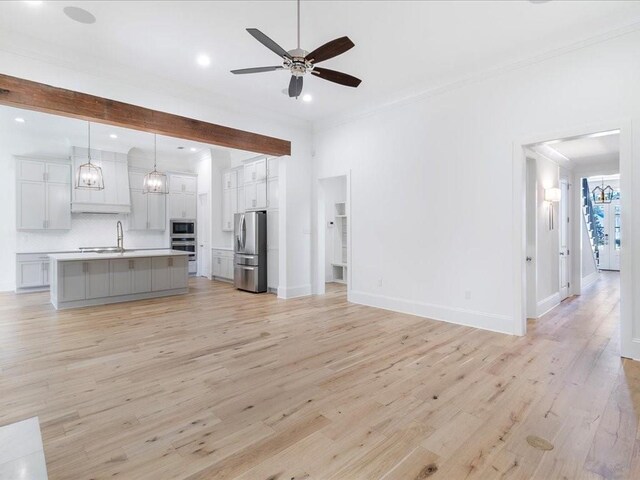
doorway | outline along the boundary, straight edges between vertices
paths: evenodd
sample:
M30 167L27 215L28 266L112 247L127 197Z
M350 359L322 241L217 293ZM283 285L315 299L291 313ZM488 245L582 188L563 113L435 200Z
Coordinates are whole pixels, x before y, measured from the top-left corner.
M516 315L523 320L515 333L526 334L527 325L526 320L532 310L531 287L532 268L529 264L532 237L536 240L535 250L539 255L540 239L531 233L530 202L530 156L537 154L552 160L567 180L566 186L559 175L557 199L552 195L548 198L547 211L538 211L537 222L544 215L554 214L553 220L564 221L567 212L567 238L559 229L558 236L557 304L567 294L570 302L572 296L581 294L585 289L602 288L613 279L619 282L620 301L616 303L620 309L621 356L640 359L640 339L634 332L633 276L630 268L633 237L630 232L625 236L624 226L632 216L632 201L621 191L632 182L630 176L632 159L631 124L622 121L617 125L605 123L590 129L580 129L562 136L542 135L533 141L517 143L522 152L514 151L516 164L514 168L514 198L522 207L514 210L514 231L521 247L516 264L518 273L516 279L519 294L515 298ZM601 219L603 234L602 248L598 248L598 254L602 254L602 261L592 253L589 227L596 224L588 218L587 200L593 200L596 178L602 188L602 176L611 181L617 177L619 190L613 192L607 206L594 205L593 213ZM619 275L602 273L605 267L621 270ZM539 196L545 194L545 189L554 185L540 185L535 194ZM595 180L588 188L581 184L583 180ZM587 271L591 262L593 273ZM539 206L542 202L539 197L536 201Z
M346 286L345 290L350 290L351 268L350 235L351 225L349 195L349 175L344 175L324 178L318 180L317 215L317 242L316 293L325 294L327 285L337 286Z

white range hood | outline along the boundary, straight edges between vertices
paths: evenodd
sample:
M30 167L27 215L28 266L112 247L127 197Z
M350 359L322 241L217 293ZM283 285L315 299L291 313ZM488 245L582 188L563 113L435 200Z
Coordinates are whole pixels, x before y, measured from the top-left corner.
M128 168L128 159L127 154L97 150L91 149L91 162L103 169L104 190L97 190L73 189L71 213L101 213L114 214L131 213L131 207ZM79 165L88 162L87 148L79 147L72 147L71 158L75 172Z

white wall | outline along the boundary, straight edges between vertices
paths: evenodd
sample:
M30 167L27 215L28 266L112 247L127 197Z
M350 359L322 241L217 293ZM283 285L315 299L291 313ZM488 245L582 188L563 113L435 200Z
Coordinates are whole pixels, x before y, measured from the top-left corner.
M410 312L434 318L512 333L521 332L522 325L514 310L514 299L520 295L514 282L520 267L515 262L521 247L514 242L513 210L522 208L513 202L514 145L518 140L607 121L638 119L633 125L634 144L640 144L640 63L638 59L640 32L634 32L510 70L489 77L419 96L340 123L318 125L315 139L316 179L351 171L352 251L352 301ZM633 183L640 189L640 176ZM634 151L636 165L640 160Z
M536 290L537 294L536 303L538 317L559 303L559 220L559 203L550 204L544 200L544 192L545 188L559 187L559 168L557 164L536 154L536 186L537 190L536 201L536 225L537 231L536 254L535 259L537 286ZM549 212L552 208L555 221L554 229L549 228Z
M154 84L134 84L125 79L107 76L104 70L86 69L79 63L70 62L63 58L37 58L37 48L27 49L18 55L0 46L0 72L10 75L163 111L289 140L292 142L292 155L283 159L280 166L281 176L286 179L286 184L281 183L281 199L286 200L286 205L281 205L281 210L287 214L281 226L286 235L280 240L283 265L286 269L285 273L280 272L281 284L280 294L285 297L311 293L310 271L310 228L311 130L309 124L296 119L290 120L268 115L259 109L243 108L232 110L208 102L206 92L184 91L182 97L171 91L156 89ZM3 198L15 198L15 192L1 189ZM9 220L11 229L15 230L15 212ZM2 257L3 264L9 260L11 265L16 259ZM7 240L2 239L0 249Z

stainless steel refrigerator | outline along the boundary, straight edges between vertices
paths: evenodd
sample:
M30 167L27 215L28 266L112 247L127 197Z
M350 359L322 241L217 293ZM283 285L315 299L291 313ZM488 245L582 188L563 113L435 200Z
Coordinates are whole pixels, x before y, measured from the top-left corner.
M267 291L267 217L266 212L246 212L234 214L234 286L239 289L258 293Z

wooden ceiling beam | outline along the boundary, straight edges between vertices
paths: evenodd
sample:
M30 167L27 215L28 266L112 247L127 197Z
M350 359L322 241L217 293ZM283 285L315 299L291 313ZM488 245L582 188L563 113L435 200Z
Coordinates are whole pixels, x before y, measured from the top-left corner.
M48 85L6 75L0 73L0 104L20 108L137 130L214 145L270 155L279 156L291 154L291 145L289 141L223 126L87 94Z

